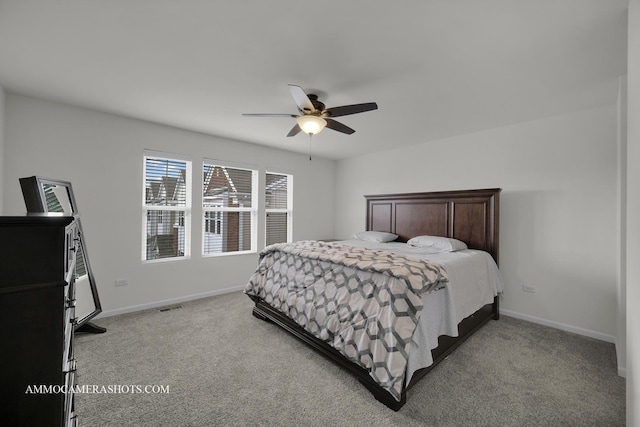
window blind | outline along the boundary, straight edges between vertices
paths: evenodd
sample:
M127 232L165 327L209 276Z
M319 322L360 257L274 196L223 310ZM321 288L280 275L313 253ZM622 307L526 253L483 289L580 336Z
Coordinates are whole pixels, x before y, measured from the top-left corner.
M188 219L190 215L190 179L191 161L150 156L145 156L144 165L144 230L145 230L143 259L150 260L188 256L188 243L190 225Z
M146 158L145 163L145 178L146 206L187 206L186 179L186 172L187 166L185 161L167 159L151 158Z
M257 207L255 189L257 178L257 170L226 166L221 164L204 162L203 169L203 254L208 255L255 250L255 219L257 215Z
M79 278L87 274L84 252L83 248L83 244L79 244L77 247L75 270L76 276Z
M55 193L54 190L57 185L43 184L43 187L47 209L48 212L54 212L63 213L64 211L62 204Z
M291 219L291 207L290 182L293 178L289 175L267 172L265 179L265 208L266 213L265 230L265 241L266 245L290 241Z

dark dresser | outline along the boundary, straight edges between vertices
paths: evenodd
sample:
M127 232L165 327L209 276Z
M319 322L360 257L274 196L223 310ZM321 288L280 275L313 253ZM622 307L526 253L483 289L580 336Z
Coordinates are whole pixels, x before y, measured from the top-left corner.
M0 340L2 344L0 352L0 424L15 426L75 426L76 422L72 389L75 383L76 362L74 358L73 343L75 317L75 289L74 285L76 256L79 240L76 217L51 214L38 214L25 216L0 217Z

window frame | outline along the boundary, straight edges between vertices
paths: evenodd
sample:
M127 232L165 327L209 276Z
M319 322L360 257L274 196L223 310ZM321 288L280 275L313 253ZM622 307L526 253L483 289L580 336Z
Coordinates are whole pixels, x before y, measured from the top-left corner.
M201 172L202 173L200 182L201 186L200 194L202 211L201 218L201 238L202 242L201 247L201 254L203 258L207 258L257 253L258 220L258 214L259 202L258 198L259 186L259 168L255 165L237 163L208 158L204 158L202 163ZM208 166L251 171L251 207L243 207L205 206L205 167ZM250 241L250 248L245 250L206 253L206 245L207 221L219 221L221 230L224 225L224 212L243 213L248 213L250 216L250 226L251 230ZM207 218L207 213L221 213L214 218Z
M293 241L293 174L282 172L277 172L270 170L265 170L265 184L263 189L264 193L265 216L264 219L264 238L265 246L267 246L267 237L268 233L267 218L269 213L287 213L287 237L284 243L289 243ZM268 174L286 176L287 180L287 208L267 208L267 180L266 178Z
M141 259L143 263L154 263L184 260L190 259L191 255L191 239L192 191L192 160L190 156L180 154L163 152L150 150L143 150L142 196L142 234L142 242ZM185 162L185 206L172 206L168 205L162 206L147 205L147 159L152 159L181 162ZM147 259L148 250L147 245L147 231L149 211L160 211L162 216L162 220L164 220L162 212L167 211L184 212L183 217L178 213L179 222L183 223L184 233L184 251L183 255L151 259Z

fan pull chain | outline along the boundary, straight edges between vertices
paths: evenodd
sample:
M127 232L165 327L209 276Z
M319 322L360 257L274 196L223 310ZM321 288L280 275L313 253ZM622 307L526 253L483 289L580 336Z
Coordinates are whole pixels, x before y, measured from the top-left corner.
M309 133L309 161L312 161L311 148L311 141L313 134L311 133Z

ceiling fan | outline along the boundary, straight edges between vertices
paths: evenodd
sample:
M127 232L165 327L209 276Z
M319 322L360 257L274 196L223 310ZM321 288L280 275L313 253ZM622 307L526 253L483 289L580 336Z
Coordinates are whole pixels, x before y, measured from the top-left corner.
M316 134L322 131L325 127L348 135L353 134L355 130L333 119L334 117L338 117L360 113L378 109L376 102L363 103L329 108L325 108L325 104L319 101L317 95L313 94L306 94L302 87L296 85L288 84L289 90L298 108L299 114L277 114L245 113L242 116L267 117L290 117L295 118L297 122L287 135L287 137L292 137L302 131L310 135Z

